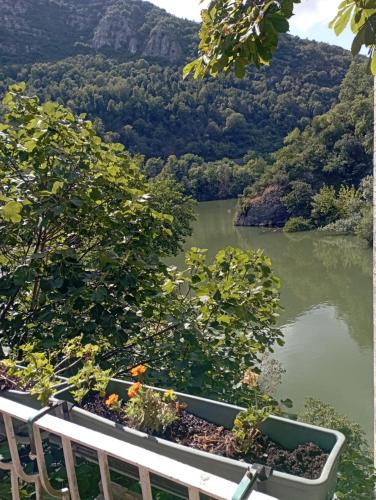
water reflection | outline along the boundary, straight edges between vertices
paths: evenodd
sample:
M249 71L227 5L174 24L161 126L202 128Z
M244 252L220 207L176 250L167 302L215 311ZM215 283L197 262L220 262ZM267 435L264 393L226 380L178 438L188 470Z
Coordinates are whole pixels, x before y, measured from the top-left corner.
M284 396L292 397L299 407L307 396L318 397L329 402L361 423L371 437L372 429L372 253L356 238L341 236L330 236L316 232L296 234L286 234L280 231L251 228L235 228L232 223L236 201L201 203L198 208L198 218L194 226L194 232L186 247L195 246L207 248L210 258L223 246L239 246L243 248L263 248L272 261L274 270L282 280L281 301L284 308L279 321L286 335L286 345L275 352L287 371L281 391ZM177 260L182 263L182 256Z

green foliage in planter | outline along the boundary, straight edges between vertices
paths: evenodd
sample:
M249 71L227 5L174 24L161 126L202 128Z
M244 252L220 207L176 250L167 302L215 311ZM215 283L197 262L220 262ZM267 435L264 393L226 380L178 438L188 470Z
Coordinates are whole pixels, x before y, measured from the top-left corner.
M353 422L347 417L340 414L330 405L309 397L306 401L304 408L297 418L302 421L315 425L322 426L337 430L343 433L346 438L346 447L341 459L339 467L337 489L338 487L337 497L341 499L352 500L368 500L373 498L374 488L376 484L376 476L373 464L373 455L364 432L359 425Z
M151 433L162 431L178 419L178 411L173 397L164 396L159 392L141 387L136 396L130 399L126 405L125 412L130 421L131 425L140 430Z
M254 444L256 439L261 436L260 424L266 420L272 414L281 414L281 408L278 401L273 398L273 395L280 383L283 370L279 362L267 356L265 356L258 369L261 373L257 373L249 369L245 372L242 380L242 384L247 387L252 399L250 406L245 410L240 412L237 416L234 422L233 433L235 437L237 448L244 454L248 454ZM291 400L285 400L282 404L290 406Z
M30 392L30 394L36 396L39 401L43 404L47 404L54 391L61 382L56 376L54 367L49 356L41 352L35 352L33 344L29 344L21 347L23 364L24 363L24 369L17 368L16 359L7 359L0 362L1 367L5 373L1 378L4 380L10 380L14 382L13 389L17 390Z
M307 231L311 229L312 229L312 225L309 219L306 219L302 217L293 217L288 220L283 229L286 232L292 232Z
M103 396L105 395L106 388L109 382L110 376L110 370L103 370L92 361L91 360L85 362L83 366L76 375L73 376L68 379L68 383L73 386L72 393L75 401L80 403L87 394L92 391L97 392Z
M76 374L68 378L68 383L73 386L73 397L79 403L91 390L104 394L111 375L111 370L102 370L97 363L97 356L103 346L90 344L82 345L82 335L68 341L62 350L52 351L46 353L37 351L34 344L27 344L20 346L20 361L24 368L20 369L17 365L17 360L15 356L0 361L0 365L4 372L0 378L14 385L14 389L28 391L44 404L47 404L49 399L56 390L57 386L63 382L57 376L64 374L67 370L76 369Z
M240 450L243 454L247 454L251 449L256 439L260 436L261 432L259 428L260 424L266 420L274 409L274 406L266 406L259 408L251 407L244 411L239 413L234 422L233 432Z

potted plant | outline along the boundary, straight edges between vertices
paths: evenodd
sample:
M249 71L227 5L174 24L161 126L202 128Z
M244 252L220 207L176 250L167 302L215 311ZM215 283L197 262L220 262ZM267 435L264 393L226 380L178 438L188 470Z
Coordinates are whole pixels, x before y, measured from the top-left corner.
M130 371L135 380L124 381L109 377L109 371L103 372L91 362L67 381L72 385L54 394L54 399L70 402L70 417L73 422L202 469L233 481L240 481L251 463L262 463L273 467L273 474L267 481L258 483L258 490L284 500L326 500L332 498L335 490L337 465L345 439L341 433L327 429L305 424L270 414L274 406L257 406L257 397L254 405L248 409L182 393L144 385L141 380L146 370L146 366L138 365ZM253 388L257 387L257 374L249 371L247 375L248 382Z
M37 409L47 405L53 393L67 385L66 379L61 375L65 369L66 363L70 358L64 357L60 366L55 367L53 361L56 354L52 353L47 354L34 351L34 345L28 344L20 347L22 354L22 364L18 363L14 356L9 357L0 361L0 392L1 396L24 405Z

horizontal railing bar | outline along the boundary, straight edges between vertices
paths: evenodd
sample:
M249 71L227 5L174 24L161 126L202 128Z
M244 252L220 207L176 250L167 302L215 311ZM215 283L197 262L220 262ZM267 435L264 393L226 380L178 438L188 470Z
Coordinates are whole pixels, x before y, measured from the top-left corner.
M38 429L42 429L50 433L93 450L101 452L103 458L105 455L147 470L151 473L179 484L191 490L191 497L195 498L197 492L219 499L231 499L237 487L235 483L156 453L95 431L47 414L43 416L34 424ZM0 412L25 422L31 417L35 415L38 411L0 396ZM274 500L270 496L257 492L252 492L248 498L254 500Z
M92 449L100 450L110 456L137 466L146 468L152 473L159 475L167 479L180 483L187 487L191 487L199 489L201 493L217 498L222 499L231 498L237 487L236 483L227 480L202 471L193 467L136 446L102 434L98 432L58 418L50 415L45 415L35 424L46 431L59 436L64 436L74 442Z
M0 412L22 421L27 422L30 417L32 417L38 413L38 410L29 407L0 396Z

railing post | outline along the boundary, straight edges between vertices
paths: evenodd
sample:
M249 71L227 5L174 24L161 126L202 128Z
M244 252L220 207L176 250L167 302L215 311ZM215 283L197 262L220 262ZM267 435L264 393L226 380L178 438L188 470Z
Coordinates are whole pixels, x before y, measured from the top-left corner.
M67 437L62 436L62 443L66 469L67 473L69 488L70 495L72 500L80 500L80 498L77 480L75 469L75 461L73 453L70 439L66 438Z
M43 487L44 491L54 498L58 498L62 500L69 500L70 498L69 490L66 488L59 490L55 490L50 483L49 480L45 462L44 452L40 429L37 423L34 423L33 427L34 435L35 448L39 474L42 487Z
M106 453L102 452L103 451L98 451L97 456L98 454L98 459L100 470L101 479L103 494L105 500L113 500L111 481L110 473L108 463L108 459Z
M152 492L150 480L150 475L148 470L144 467L139 467L139 476L141 485L142 493L143 500L152 500Z

